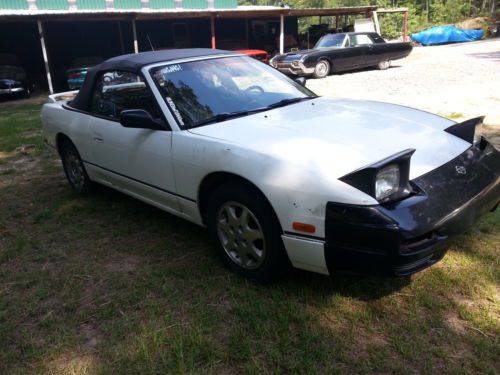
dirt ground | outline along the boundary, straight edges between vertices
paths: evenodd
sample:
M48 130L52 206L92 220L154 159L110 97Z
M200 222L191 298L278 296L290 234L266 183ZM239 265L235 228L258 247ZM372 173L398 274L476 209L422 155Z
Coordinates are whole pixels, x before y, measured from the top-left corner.
M496 38L477 42L425 47L415 47L408 58L394 62L391 68L385 71L373 69L331 75L325 79L311 79L307 81L307 86L319 95L331 97L343 97L391 102L433 112L456 120L486 115L485 124L500 126L500 38Z

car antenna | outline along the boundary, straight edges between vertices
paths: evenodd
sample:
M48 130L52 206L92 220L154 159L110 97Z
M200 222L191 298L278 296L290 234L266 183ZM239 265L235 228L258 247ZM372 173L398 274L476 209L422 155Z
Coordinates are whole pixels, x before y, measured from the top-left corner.
M152 51L154 51L154 48L149 36L149 34L146 35Z

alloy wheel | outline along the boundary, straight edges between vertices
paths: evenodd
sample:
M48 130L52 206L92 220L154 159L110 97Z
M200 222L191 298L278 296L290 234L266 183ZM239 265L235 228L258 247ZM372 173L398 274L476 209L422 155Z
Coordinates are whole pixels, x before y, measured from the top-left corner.
M82 189L85 184L85 179L84 168L80 160L73 150L68 150L65 154L64 163L67 174L70 181L76 189Z
M218 237L221 244L229 258L239 266L248 269L254 269L259 267L264 261L266 254L266 245L263 230L256 216L245 206L237 202L226 202L218 209L216 225Z

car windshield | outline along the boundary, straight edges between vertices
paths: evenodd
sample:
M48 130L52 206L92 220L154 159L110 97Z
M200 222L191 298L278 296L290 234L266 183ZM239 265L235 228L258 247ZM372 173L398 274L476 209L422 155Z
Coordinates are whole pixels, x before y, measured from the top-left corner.
M344 34L329 34L331 35L326 35L321 38L316 44L314 48L323 48L342 47L342 46L345 36Z
M286 105L316 97L311 91L269 66L247 56L234 56L170 64L152 68L150 72L168 106L180 125L185 128L193 127L226 120L233 117L246 115Z

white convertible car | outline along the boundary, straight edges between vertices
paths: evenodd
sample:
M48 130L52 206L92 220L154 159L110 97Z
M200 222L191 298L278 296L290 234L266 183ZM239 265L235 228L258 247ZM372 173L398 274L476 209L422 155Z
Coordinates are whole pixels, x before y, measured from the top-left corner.
M341 270L409 275L435 263L444 256L446 238L466 229L483 213L496 208L500 195L500 153L480 134L481 118L459 123L428 113L405 107L370 101L323 99L273 68L241 54L209 49L184 49L126 55L110 59L90 70L82 88L73 100L48 103L42 109L43 134L47 144L58 150L70 185L79 193L86 193L97 183L109 186L197 224L207 226L225 262L238 273L252 279L267 280L277 276L291 264L295 267L326 274Z

